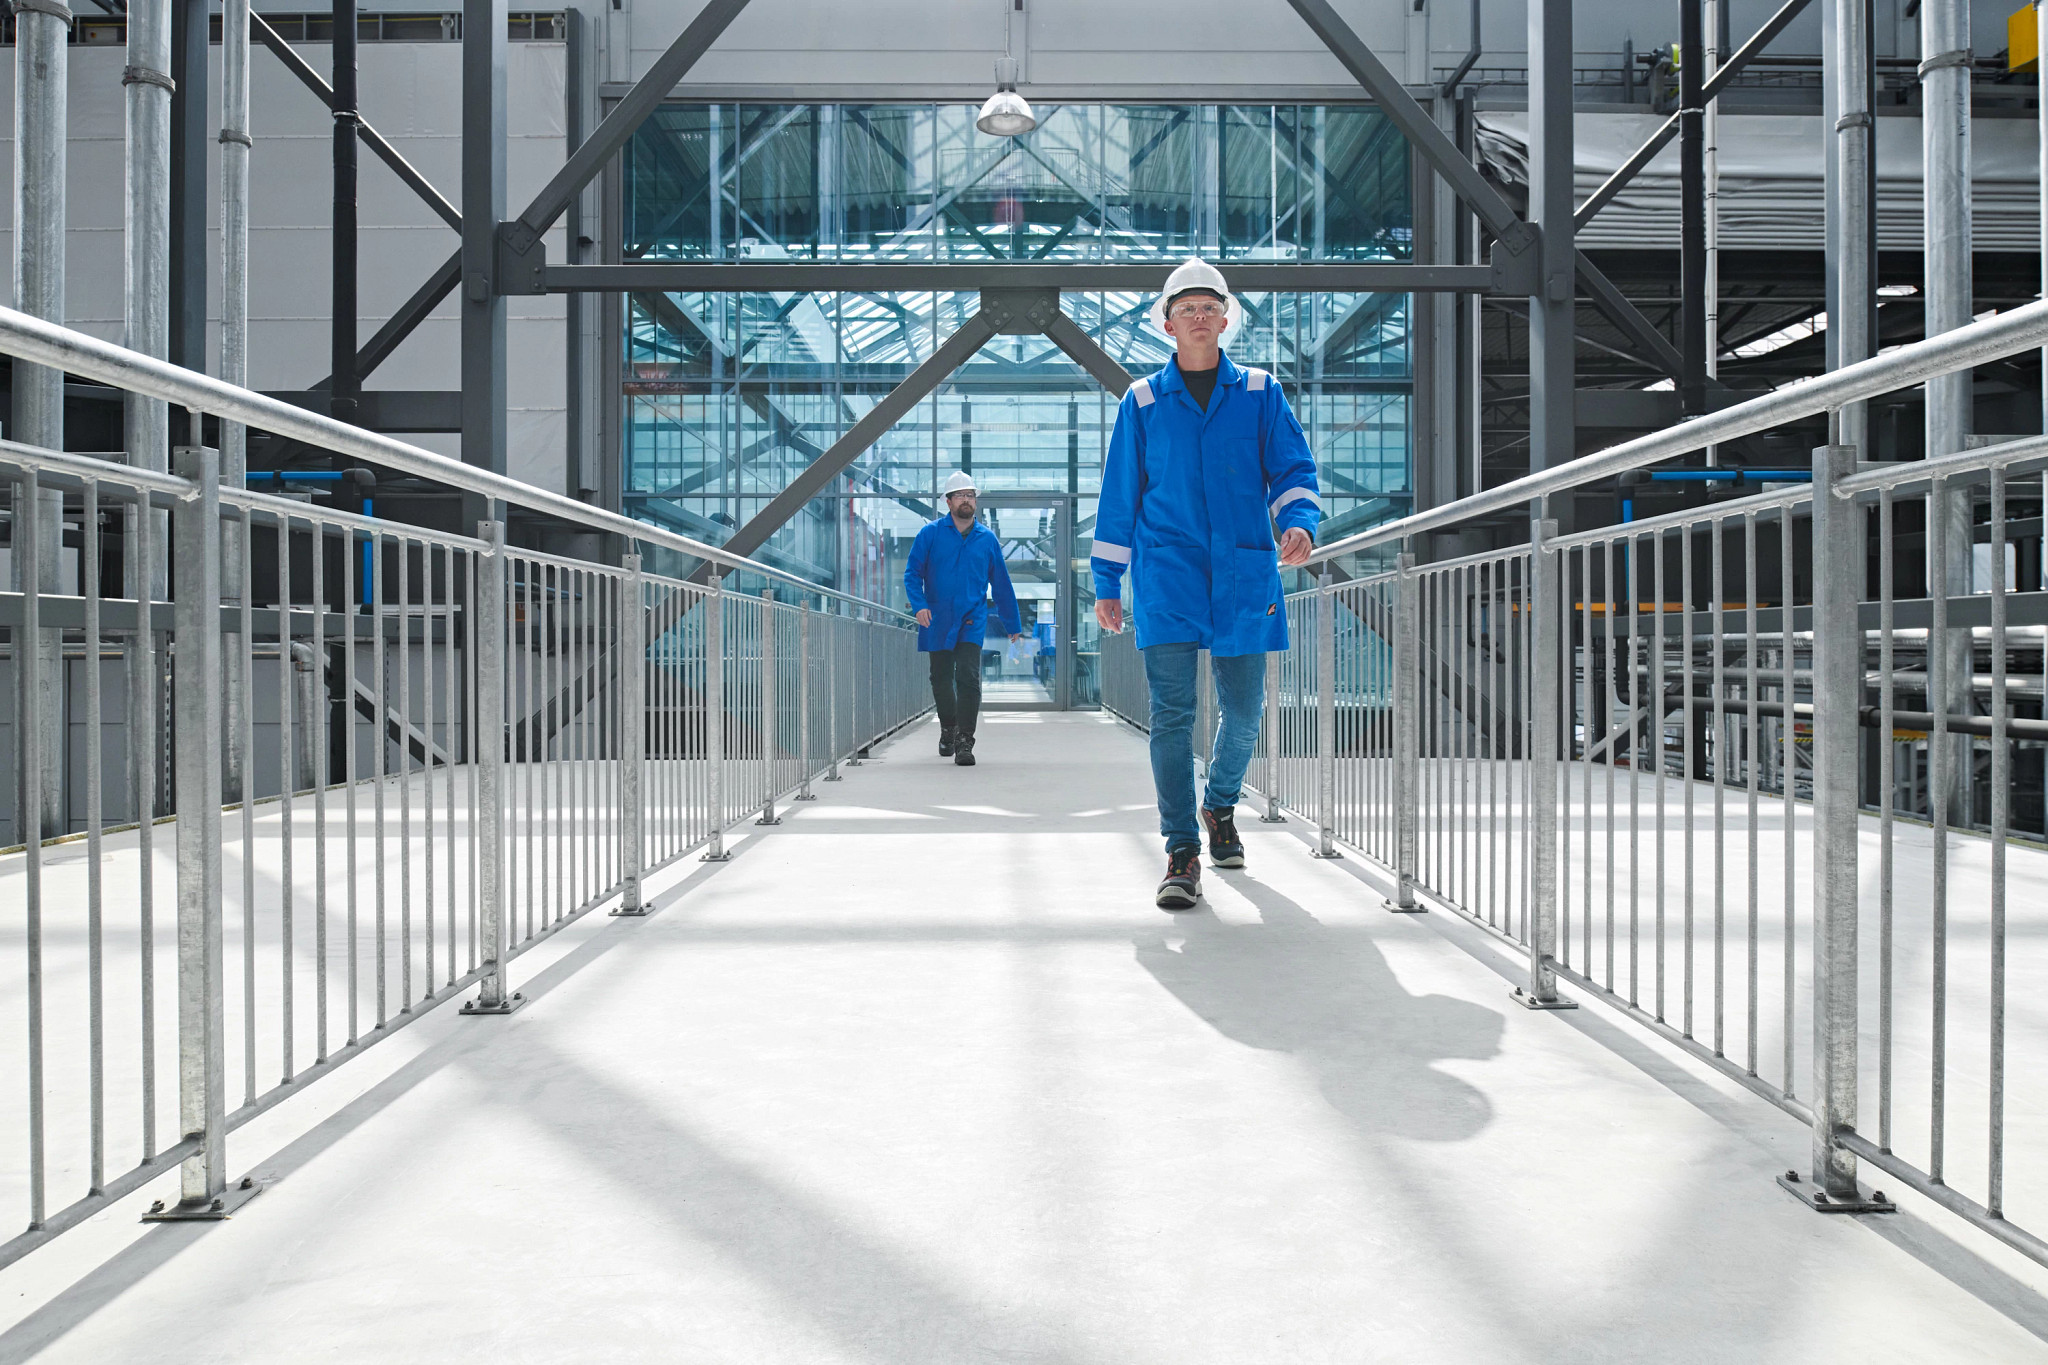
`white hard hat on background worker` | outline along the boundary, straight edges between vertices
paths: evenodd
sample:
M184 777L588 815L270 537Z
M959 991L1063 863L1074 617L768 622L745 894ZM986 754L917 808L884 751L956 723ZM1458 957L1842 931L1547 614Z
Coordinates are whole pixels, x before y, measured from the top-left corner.
M1180 295L1190 291L1200 291L1213 294L1222 300L1226 308L1226 338L1237 327L1241 319L1241 310L1237 300L1230 292L1221 272L1205 261L1191 257L1172 271L1150 311L1150 320L1155 331L1164 336L1168 306Z
M969 474L956 470L946 481L942 490L942 497L949 497L956 492L978 492L975 482Z

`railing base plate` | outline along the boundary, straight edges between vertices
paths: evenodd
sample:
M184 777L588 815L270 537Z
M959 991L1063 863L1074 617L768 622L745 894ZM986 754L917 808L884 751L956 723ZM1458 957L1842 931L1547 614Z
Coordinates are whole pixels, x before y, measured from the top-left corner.
M1282 824L1287 823L1286 819L1283 815L1275 814L1269 814L1259 817L1259 823L1276 824Z
M633 906L621 905L608 912L610 917L629 918L645 917L653 913L653 906L644 902Z
M708 852L700 856L700 861L710 863L729 861L731 857L730 852L721 850L716 852Z
M485 1005L478 999L466 1000L459 1013L465 1016L487 1016L508 1015L523 1007L526 1002L523 993L514 992L505 1000L495 1005Z
M765 815L753 822L758 826L776 826L782 823L780 817L771 817Z
M1404 905L1395 899L1389 898L1383 904L1383 909L1390 913L1409 914L1420 914L1427 913L1427 907L1419 903L1413 903Z
M818 800L816 793L803 793L796 796L794 800L801 802L806 802Z
M262 1191L262 1185L251 1175L224 1190L222 1195L212 1200L194 1203L188 1202L168 1206L157 1200L141 1219L143 1223L211 1222L230 1219L238 1209Z
M1315 858L1331 860L1341 860L1344 855L1336 849L1325 850L1319 849L1312 849L1309 855Z
M1578 1002L1559 995L1548 1000L1539 999L1521 987L1515 987L1511 994L1513 1001L1527 1009L1541 1011L1571 1010L1579 1008Z
M1814 1183L1804 1179L1796 1171L1788 1170L1777 1177L1776 1183L1814 1211L1833 1214L1885 1214L1897 1212L1897 1206L1880 1191L1865 1192L1859 1185L1855 1198L1831 1196Z

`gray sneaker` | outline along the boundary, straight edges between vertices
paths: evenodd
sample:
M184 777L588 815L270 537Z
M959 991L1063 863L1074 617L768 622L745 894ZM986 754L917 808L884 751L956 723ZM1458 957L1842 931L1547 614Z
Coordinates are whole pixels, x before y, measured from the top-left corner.
M1159 908L1170 911L1184 911L1194 908L1202 895L1200 884L1200 844L1175 846L1168 854L1168 869L1155 894L1155 903Z

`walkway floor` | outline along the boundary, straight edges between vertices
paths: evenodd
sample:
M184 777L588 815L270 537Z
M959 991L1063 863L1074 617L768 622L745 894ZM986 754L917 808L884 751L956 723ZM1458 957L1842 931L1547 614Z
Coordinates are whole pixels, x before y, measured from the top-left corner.
M973 771L936 759L929 725L913 731L774 829L743 828L730 864L682 868L647 921L585 920L520 963L527 1008L501 1020L432 1016L235 1136L234 1152L273 1184L230 1224L141 1229L133 1199L0 1274L0 1361L96 1362L1032 1362L1891 1361L2048 1359L2048 1275L1917 1202L1890 1220L1823 1219L1774 1187L1774 1171L1806 1162L1798 1125L1598 1008L1532 1016L1508 1001L1516 963L1476 930L1445 915L1389 916L1371 868L1307 858L1301 825L1250 826L1251 868L1210 877L1206 909L1170 919L1148 903L1160 862L1140 739L1094 715L990 716Z

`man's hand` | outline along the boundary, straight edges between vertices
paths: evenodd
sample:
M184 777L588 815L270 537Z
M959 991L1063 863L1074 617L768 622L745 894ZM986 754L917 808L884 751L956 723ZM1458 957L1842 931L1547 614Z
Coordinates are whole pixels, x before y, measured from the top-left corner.
M1101 630L1112 633L1119 633L1124 623L1121 599L1110 600L1098 600L1095 605L1095 615Z
M1013 633L1008 636L1009 643L1015 643L1023 638L1021 633Z
M1280 561L1283 566L1296 566L1304 562L1313 550L1313 540L1307 531L1298 527L1285 530L1280 543Z
M928 608L917 612L915 616L916 623L921 627L929 627L932 620L932 613Z

